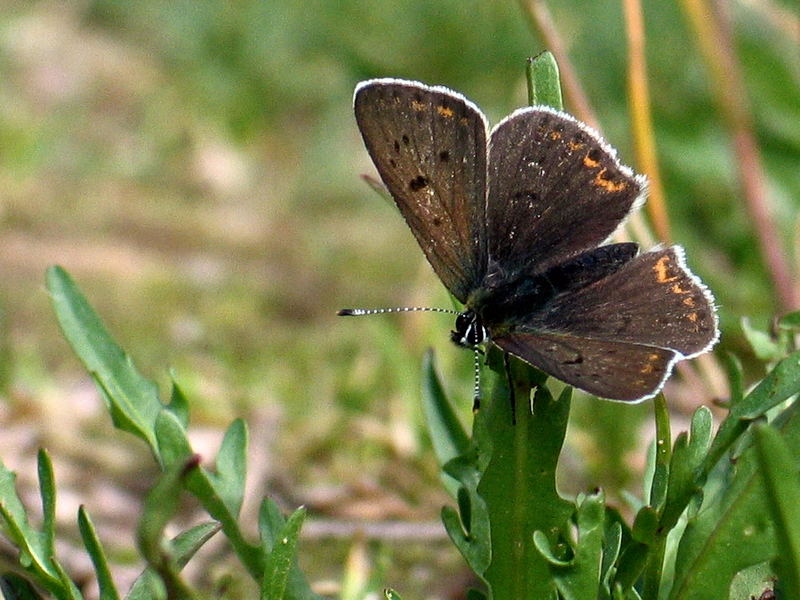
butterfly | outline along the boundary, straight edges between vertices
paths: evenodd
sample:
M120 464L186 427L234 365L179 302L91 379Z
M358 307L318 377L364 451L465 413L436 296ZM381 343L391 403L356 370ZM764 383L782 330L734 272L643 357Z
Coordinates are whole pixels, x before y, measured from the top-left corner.
M465 309L457 315L452 341L473 349L488 342L570 385L603 398L634 403L658 394L676 362L708 352L719 338L718 321L712 293L687 267L682 247L672 246L640 253L636 243L605 243L630 213L644 202L647 180L619 162L615 151L593 129L562 112L542 105L518 109L489 130L487 119L475 104L448 88L395 79L376 79L359 83L354 94L355 117L363 140L381 178L436 274ZM414 309L344 309L338 314L351 315Z

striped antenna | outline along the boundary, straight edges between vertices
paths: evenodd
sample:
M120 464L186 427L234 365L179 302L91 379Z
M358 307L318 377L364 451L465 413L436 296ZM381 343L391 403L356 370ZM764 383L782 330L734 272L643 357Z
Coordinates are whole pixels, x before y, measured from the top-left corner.
M403 312L433 312L453 314L457 315L460 312L453 309L449 309L433 307L394 307L390 308L386 308L366 309L360 308L342 309L337 312L337 316L359 316Z
M453 309L440 308L436 307L391 307L387 308L375 308L371 309L357 308L350 308L342 309L337 312L337 316L360 316L406 312L429 312L444 313L456 315L462 314L461 312ZM473 400L473 411L477 412L480 407L480 360L481 350L478 345L472 346L474 358L474 377Z

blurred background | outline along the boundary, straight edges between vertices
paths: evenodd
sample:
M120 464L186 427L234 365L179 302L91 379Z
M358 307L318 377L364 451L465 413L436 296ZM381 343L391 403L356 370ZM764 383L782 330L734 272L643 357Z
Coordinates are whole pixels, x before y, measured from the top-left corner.
M6 0L0 7L0 389L0 457L31 486L36 447L50 448L62 491L59 516L66 532L74 527L76 506L85 502L116 552L120 573L132 572L129 541L118 530L136 523L139 498L157 473L137 441L113 430L87 375L60 336L43 284L45 267L58 262L70 272L140 369L167 390L170 367L189 394L197 449L211 457L230 418L243 415L251 426L251 512L266 493L290 510L304 503L311 511L300 562L320 590L335 590L345 571L365 573L411 597L443 598L460 585L460 560L438 524L439 508L450 499L441 491L419 404L419 367L426 348L434 348L445 385L467 424L471 405L472 357L449 344L450 317L424 314L336 320L338 307L452 305L395 208L366 186L359 175L374 172L355 125L351 106L354 84L371 77L402 77L455 88L480 105L493 123L525 102L524 60L550 47L547 26L530 9L543 3L480 1L173 0L40 2ZM751 383L765 372L740 334L741 317L766 330L775 316L795 307L800 167L800 16L793 0L714 2L648 0L644 6L651 107L672 240L686 246L689 264L716 294L724 332L718 353L737 353ZM628 38L620 2L573 0L550 4L550 20L605 135L627 164L636 165L627 98ZM563 488L569 493L603 484L613 496L640 492L638 480L649 439L650 406L629 407L578 398L564 456ZM666 391L679 419L725 384L712 381L703 389L680 377ZM708 7L730 27L728 54L691 17L694 6ZM223 547L201 575L214 581L227 573ZM73 569L85 568L86 560L76 551ZM702 377L719 377L712 367Z

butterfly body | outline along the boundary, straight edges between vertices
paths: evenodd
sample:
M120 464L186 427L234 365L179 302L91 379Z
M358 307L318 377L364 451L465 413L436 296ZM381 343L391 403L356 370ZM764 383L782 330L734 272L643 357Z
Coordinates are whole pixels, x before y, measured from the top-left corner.
M633 242L603 245L629 213L643 201L647 181L619 162L613 149L593 130L566 114L546 107L529 107L515 111L491 129L477 106L451 90L402 80L384 79L367 81L357 86L354 102L357 122L374 164L428 260L448 290L465 306L450 337L467 348L489 341L554 376L591 393L616 400L639 401L658 392L676 361L708 351L718 337L716 315L711 294L685 265L682 248L676 246L639 254Z

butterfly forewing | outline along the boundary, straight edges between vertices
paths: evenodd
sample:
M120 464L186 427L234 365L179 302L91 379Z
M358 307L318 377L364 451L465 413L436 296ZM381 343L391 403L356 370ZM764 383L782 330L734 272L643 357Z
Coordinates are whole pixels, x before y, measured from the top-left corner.
M369 153L380 175L434 270L453 295L464 303L470 291L482 280L486 264L485 229L486 222L487 124L481 112L467 100L450 90L397 80L373 80L361 84L356 90L354 101L357 122Z
M493 278L508 278L520 270L541 272L601 243L610 236L644 194L645 181L620 164L614 151L590 129L565 114L542 107L520 109L499 124L491 133L489 155L489 187L487 213L489 237L489 285Z

